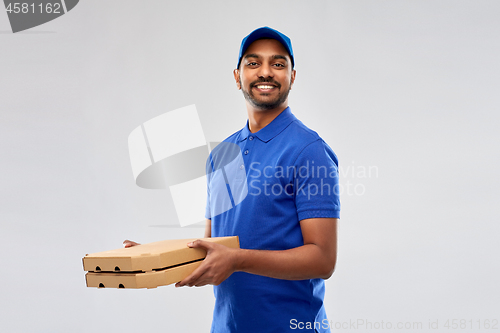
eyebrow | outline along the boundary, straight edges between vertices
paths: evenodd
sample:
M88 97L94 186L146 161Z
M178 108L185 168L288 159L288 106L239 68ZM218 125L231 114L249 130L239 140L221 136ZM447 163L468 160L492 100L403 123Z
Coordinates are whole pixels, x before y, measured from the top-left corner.
M285 56L281 55L273 55L272 58L275 59L281 59L286 61L287 63L288 61L288 60Z
M275 59L281 59L287 62L288 64L288 60L285 56L281 55L274 55L270 58ZM244 56L244 59L253 58L262 58L257 54L248 54Z

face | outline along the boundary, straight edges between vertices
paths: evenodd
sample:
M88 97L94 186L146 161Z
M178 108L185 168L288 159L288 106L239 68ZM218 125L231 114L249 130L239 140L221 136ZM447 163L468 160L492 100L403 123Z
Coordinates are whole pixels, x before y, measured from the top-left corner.
M268 110L280 108L286 108L288 95L295 79L295 70L292 70L291 60L286 50L282 44L276 40L272 39L262 39L254 42L249 46L242 58L240 68L234 71L234 75L238 89L241 89L247 102L256 110Z

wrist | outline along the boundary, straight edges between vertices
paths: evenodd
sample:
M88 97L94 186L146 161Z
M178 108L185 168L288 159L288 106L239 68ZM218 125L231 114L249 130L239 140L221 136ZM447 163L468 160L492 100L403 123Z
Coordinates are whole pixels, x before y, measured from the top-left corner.
M234 249L233 254L233 271L235 272L244 270L243 269L244 254L245 250L244 249L238 248L239 249Z

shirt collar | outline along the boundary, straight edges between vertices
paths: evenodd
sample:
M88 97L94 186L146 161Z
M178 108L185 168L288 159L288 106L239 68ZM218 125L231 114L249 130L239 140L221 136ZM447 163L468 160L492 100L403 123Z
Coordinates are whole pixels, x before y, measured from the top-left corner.
M275 137L280 133L294 121L298 119L291 113L290 107L288 107L280 113L273 121L255 133L251 133L248 126L248 119L245 127L241 130L239 136L238 141L244 141L250 136L256 137L262 141L267 143L268 142Z

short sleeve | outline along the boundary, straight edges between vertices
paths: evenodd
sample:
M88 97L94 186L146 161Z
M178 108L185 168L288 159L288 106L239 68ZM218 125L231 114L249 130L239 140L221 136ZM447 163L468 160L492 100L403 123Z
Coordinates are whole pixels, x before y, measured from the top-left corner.
M294 164L295 170L294 182L295 202L299 221L304 219L315 218L340 218L339 178L337 157L333 151L322 139L318 139L307 146L300 152Z

